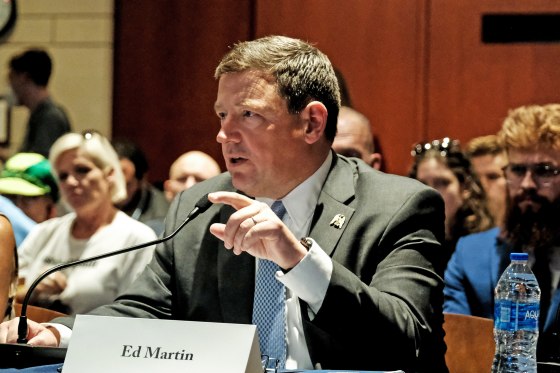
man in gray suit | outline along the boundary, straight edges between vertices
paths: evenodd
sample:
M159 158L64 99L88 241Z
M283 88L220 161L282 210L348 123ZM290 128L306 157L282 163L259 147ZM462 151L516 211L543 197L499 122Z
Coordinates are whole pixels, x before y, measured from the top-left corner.
M112 304L94 310L91 314L251 324L253 306L260 294L255 290L256 274L268 259L280 266L273 277L285 287L286 336L287 350L281 365L289 369L318 369L403 370L407 372L446 372L442 323L443 288L441 255L444 232L443 201L437 192L412 179L381 173L359 160L337 155L331 150L340 103L339 90L334 71L328 58L316 48L300 40L276 36L236 44L220 62L215 74L219 84L215 110L221 123L216 139L221 145L228 172L193 186L176 197L166 218L165 236L175 230L206 192L213 205L173 238L158 247L153 260L135 283ZM29 322L29 343L56 345L67 340L73 318L54 319L65 326L54 327ZM17 322L0 326L0 342L16 339ZM280 199L287 211L281 219L269 207Z

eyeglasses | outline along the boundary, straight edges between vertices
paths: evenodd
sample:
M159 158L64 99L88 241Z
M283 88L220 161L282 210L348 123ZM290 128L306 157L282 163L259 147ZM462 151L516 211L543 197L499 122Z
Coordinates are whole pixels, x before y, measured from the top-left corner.
M453 140L448 137L442 139L438 139L428 142L418 143L414 145L412 150L411 155L415 157L419 156L425 153L430 150L438 150L443 157L447 156L449 152L455 152L460 151L460 144L459 140Z
M511 163L503 168L507 182L511 184L520 184L525 177L525 176L529 170L533 179L536 184L541 187L547 187L551 185L554 180L560 173L560 167L556 167L548 163L526 164L519 164Z

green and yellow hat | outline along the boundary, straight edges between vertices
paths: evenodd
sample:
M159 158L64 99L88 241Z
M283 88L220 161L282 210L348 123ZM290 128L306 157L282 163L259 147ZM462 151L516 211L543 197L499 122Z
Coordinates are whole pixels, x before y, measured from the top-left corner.
M6 161L5 167L0 173L0 194L7 194L29 196L35 196L50 195L56 202L59 196L57 183L51 171L51 166L49 161L43 155L35 153L17 153Z

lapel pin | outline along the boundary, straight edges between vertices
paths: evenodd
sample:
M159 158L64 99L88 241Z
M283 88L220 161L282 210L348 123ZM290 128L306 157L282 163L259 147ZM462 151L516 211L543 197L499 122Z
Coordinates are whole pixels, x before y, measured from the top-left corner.
M337 214L331 221L329 225L334 227L338 229L341 229L345 221L345 216L341 214Z

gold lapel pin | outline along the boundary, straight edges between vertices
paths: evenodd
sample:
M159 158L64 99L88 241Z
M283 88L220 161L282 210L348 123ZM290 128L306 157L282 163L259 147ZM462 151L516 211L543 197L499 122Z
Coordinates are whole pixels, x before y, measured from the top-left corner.
M341 229L345 221L345 216L341 214L337 214L331 221L329 225L334 227L338 229Z

